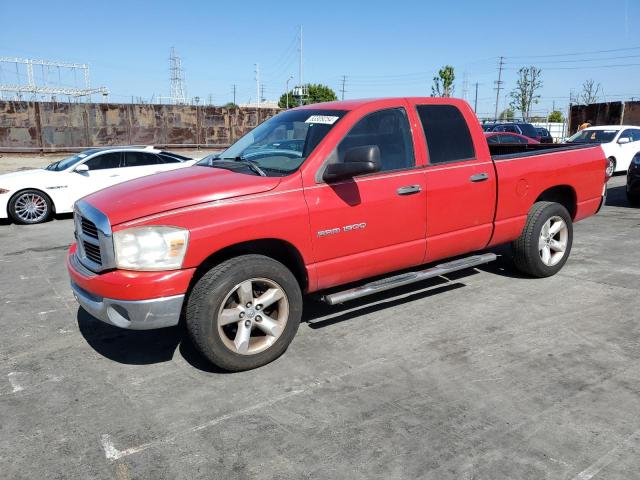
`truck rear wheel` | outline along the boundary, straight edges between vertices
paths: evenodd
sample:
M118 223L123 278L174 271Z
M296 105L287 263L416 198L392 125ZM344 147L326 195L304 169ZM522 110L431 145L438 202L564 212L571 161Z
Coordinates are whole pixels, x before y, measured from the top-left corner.
M186 315L186 324L191 338L198 349L207 359L220 368L231 371L249 370L266 364L278 358L286 349L297 332L302 312L302 294L295 276L281 263L268 257L260 255L243 255L226 261L212 268L197 281L188 300Z
M534 204L529 213L524 229L520 236L512 245L514 253L514 261L518 270L529 275L542 278L554 275L562 268L569 256L572 245L573 230L571 217L565 207L557 203L542 201Z

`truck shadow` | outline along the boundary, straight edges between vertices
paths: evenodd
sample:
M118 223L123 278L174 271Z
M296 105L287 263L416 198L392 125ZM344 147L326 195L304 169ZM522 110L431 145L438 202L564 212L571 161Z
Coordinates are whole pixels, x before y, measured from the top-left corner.
M80 332L91 348L104 357L115 362L130 365L145 365L172 361L177 349L185 361L195 368L208 373L229 373L210 364L197 350L189 338L183 321L179 326L161 329L141 331L121 329L99 321L80 307L77 314L77 321ZM357 300L344 305L330 306L312 298L305 299L302 323L306 323L311 329L318 329L352 319L358 316L384 310L409 301L417 300L464 287L464 283L457 281L458 276L451 275L447 278L437 278L416 284L381 293L367 299ZM474 270L463 275L465 276L478 272Z

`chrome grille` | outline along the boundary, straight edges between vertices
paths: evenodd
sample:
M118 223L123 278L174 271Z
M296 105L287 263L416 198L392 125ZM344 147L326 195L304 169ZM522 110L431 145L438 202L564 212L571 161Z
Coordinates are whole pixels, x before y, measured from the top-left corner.
M97 264L102 266L102 259L100 250L99 246L83 240L83 247L86 257Z
M75 235L77 242L77 250L76 255L78 262L88 269L93 272L98 272L110 269L115 268L115 258L113 246L111 227L107 217L100 211L91 205L81 199L75 204L74 211Z
M91 221L83 217L81 217L81 224L82 232L86 235L95 239L98 239L98 230L95 224Z

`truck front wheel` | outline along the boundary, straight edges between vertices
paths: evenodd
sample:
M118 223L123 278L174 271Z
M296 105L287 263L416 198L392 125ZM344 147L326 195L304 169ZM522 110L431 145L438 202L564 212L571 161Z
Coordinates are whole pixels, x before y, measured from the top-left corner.
M546 277L554 275L563 267L569 256L572 245L573 229L571 217L565 207L557 203L543 201L535 203L529 212L525 226L519 238L513 242L514 260L517 269L524 273L536 277Z
M195 285L189 297L186 313L186 324L191 338L198 349L207 359L220 368L230 371L248 370L267 364L280 356L286 349L297 332L302 312L302 296L299 284L291 271L278 261L262 255L243 255L218 264L202 276Z

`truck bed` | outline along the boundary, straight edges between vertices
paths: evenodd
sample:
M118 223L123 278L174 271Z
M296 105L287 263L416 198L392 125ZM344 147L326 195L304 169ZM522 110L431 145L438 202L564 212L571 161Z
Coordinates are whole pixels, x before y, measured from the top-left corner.
M555 152L560 151L565 151L574 150L598 146L591 144L570 144L566 143L546 144L489 144L489 150L493 160L499 160L532 156L548 153L551 149Z

